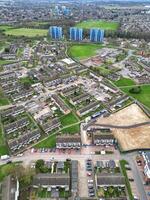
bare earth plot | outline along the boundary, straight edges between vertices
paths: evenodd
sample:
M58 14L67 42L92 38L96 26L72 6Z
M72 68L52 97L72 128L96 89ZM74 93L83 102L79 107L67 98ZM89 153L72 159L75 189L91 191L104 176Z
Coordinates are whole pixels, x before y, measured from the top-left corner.
M112 131L114 135L118 140L121 146L124 151L129 150L135 149L150 148L150 124L146 124L148 125L145 125L134 128L123 129L113 128ZM95 123L98 124L116 125L119 126L125 126L137 124L150 121L150 120L147 115L143 112L139 106L135 104L133 104L123 109L118 112L113 114L106 118L98 119L99 120Z
M143 112L139 106L135 104L133 104L113 114L106 118L99 118L96 123L97 124L99 123L104 124L125 126L132 125L145 122L150 121L150 120L147 115Z
M146 125L137 128L125 129L113 129L113 133L114 135L118 140L121 145L122 149L125 151L129 150L138 149L150 148L150 125Z

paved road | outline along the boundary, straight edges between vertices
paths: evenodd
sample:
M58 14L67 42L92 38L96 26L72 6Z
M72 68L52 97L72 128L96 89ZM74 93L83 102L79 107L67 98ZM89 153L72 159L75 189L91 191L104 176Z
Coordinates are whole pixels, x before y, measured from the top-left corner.
M71 158L72 160L76 160L80 161L85 160L89 158L91 158L93 161L98 160L108 160L112 159L112 154L102 155L97 155L92 153L96 150L95 149L94 147L83 147L81 151L82 152L77 152L72 154L64 153L66 154L57 152L55 153L30 153L30 151L27 152L21 157L12 156L11 159L13 162L22 161L25 165L29 165L30 163L34 162L39 159L44 159L42 160L48 161L52 159L54 157L55 160L58 160L63 161L67 159L67 158ZM120 155L116 150L113 155L113 159L115 160L119 160L120 159ZM2 164L6 163L6 161L0 161L0 164Z
M120 126L108 124L102 124L98 123L100 124L95 124L91 125L91 123L89 126L94 128L100 128L105 127L110 128L125 129L135 128L138 127L150 124L150 121L148 121L146 122L141 123L125 126ZM87 124L86 129L88 126L88 125Z
M121 155L123 159L127 160L130 165L130 166L132 170L133 175L136 185L137 188L140 195L140 199L143 200L147 200L147 196L145 191L144 188L143 181L141 177L140 172L137 167L135 160L135 158L137 154L137 152L132 152L134 153L130 153L122 155Z

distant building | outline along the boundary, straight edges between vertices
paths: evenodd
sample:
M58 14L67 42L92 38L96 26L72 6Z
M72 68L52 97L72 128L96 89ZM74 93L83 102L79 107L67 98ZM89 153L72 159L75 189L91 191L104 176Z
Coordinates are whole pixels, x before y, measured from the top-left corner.
M103 42L104 36L104 30L98 29L93 29L95 28L91 29L90 30L90 41L93 42Z
M52 26L49 28L49 33L51 38L54 39L59 40L60 38L61 40L63 36L62 31L62 27Z
M70 40L78 41L82 41L83 39L83 29L81 28L71 27L70 30Z

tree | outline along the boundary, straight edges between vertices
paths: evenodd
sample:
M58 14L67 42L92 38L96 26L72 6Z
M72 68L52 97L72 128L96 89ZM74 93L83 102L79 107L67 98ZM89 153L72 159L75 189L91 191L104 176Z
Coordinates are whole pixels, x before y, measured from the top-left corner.
M141 91L141 87L139 86L135 87L134 87L129 90L129 92L135 94L139 94Z
M41 160L37 160L35 166L36 169L39 169L44 166L44 160L40 159Z

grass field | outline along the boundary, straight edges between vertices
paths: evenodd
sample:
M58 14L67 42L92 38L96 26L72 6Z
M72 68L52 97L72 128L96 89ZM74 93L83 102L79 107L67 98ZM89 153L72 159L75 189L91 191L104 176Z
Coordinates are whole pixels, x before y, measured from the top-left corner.
M7 146L5 142L4 136L2 128L2 124L0 120L0 156L3 155L9 154L9 151Z
M80 125L78 124L76 125L74 125L67 128L62 129L61 133L62 132L64 134L75 134L80 132Z
M50 135L50 136L36 145L33 147L38 148L52 148L56 146L56 135Z
M60 120L60 121L63 126L67 126L75 123L78 122L78 119L76 115L72 112L68 114L61 117Z
M134 80L127 78L122 78L119 80L114 82L115 85L119 87L128 86L136 85L136 82L135 84Z
M15 169L19 164L21 162L17 162L15 163L5 164L0 166L0 181L1 181L7 176L10 174L12 174Z
M96 55L96 52L97 50L102 48L102 45L100 44L74 44L76 45L72 45L69 49L68 52L70 56L78 60L85 59L92 56Z
M6 60L0 59L0 66L6 65L7 64L14 63L14 60L10 61L12 60Z
M20 78L19 81L21 83L25 85L30 85L30 86L35 83L34 80L29 77L22 77L24 78Z
M77 24L76 27L87 29L94 28L100 28L104 30L117 30L119 28L119 24L116 22L111 22L99 20L87 20L89 21L84 21L80 23Z
M99 74L105 76L111 74L111 70L102 65L103 66L95 67L98 72L99 70Z
M123 87L121 88L124 92L133 97L145 105L150 108L150 85L144 85L142 86L141 87L141 92L138 94L134 94L129 92L129 90L133 87L131 86L127 87Z
M1 30L5 31L13 28L12 26L6 25L0 25L0 30Z
M15 28L17 29L13 28L15 29L11 28L13 29L7 29L3 32L7 35L18 36L32 37L41 36L46 36L48 34L48 30L43 29L39 29L23 28Z

